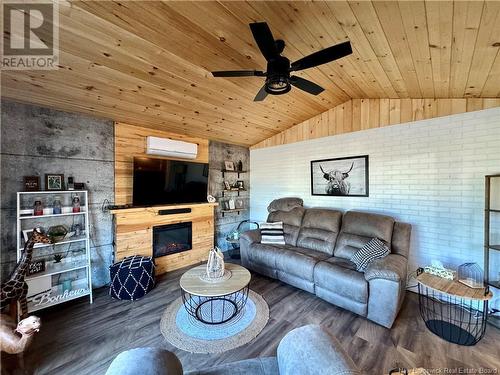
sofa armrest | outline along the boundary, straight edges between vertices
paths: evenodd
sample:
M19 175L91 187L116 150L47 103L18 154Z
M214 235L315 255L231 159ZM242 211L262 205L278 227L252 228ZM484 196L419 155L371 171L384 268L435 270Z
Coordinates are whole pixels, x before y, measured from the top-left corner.
M246 244L256 243L260 243L261 241L261 236L260 229L253 229L255 230L250 230L245 232L240 235L240 247L242 241L246 241L248 243Z
M146 348L137 348L128 350L121 353L114 359L106 372L106 375L134 375L138 374L145 375L183 375L182 364L174 353L160 348Z
M381 279L398 282L406 283L407 263L407 259L400 255L394 254L390 254L383 258L376 260L369 264L364 274L366 280L370 281L374 279Z
M290 374L313 375L319 374L340 375L360 375L361 373L357 368L352 360L336 339L317 325L307 325L295 329L286 334L279 344L277 351L277 356L279 371L280 374Z

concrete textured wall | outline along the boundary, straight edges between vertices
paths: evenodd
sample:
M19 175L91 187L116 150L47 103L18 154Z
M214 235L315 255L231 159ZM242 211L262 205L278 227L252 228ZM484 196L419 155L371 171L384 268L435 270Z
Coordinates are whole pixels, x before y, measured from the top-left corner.
M68 176L73 176L76 182L84 182L89 193L91 236L91 248L93 287L104 286L109 280L108 266L112 260L113 249L112 220L111 214L101 213L101 207L104 200L114 201L114 132L113 121L94 118L88 116L58 111L40 107L7 101L3 101L1 107L1 148L0 152L1 162L1 196L0 200L1 214L1 240L0 244L2 275L3 281L13 269L16 261L16 191L23 191L23 175L39 175L42 189L44 189L44 173L64 173L66 182Z
M223 182L226 178L232 184L236 179L243 180L247 191L241 192L239 197L233 192L226 194L226 197L231 197L243 199L245 207L249 208L250 179L250 173L240 174L239 179L237 174L226 174L223 179L221 169L224 169L224 160L232 161L236 164L241 160L243 164L243 170L249 170L249 149L245 147L211 141L209 147L209 161L210 165L209 182L209 193L218 199L218 202L222 197ZM220 206L216 208L215 223L215 244L224 251L232 249L231 245L225 240L227 234L237 227L240 222L249 218L249 210L241 211L239 215L236 213L230 213L226 214L222 217Z
M271 200L285 196L297 196L303 198L306 206L329 207L344 210L354 209L387 214L413 225L409 268L412 272L418 267L430 264L432 260L440 260L446 267L455 268L464 262L476 262L483 268L484 204L484 175L500 173L500 107L485 110L322 138L280 146L251 150L251 218L263 220L267 217L266 207ZM310 184L310 160L360 155L369 154L369 197L350 197L312 196ZM497 280L500 276L500 253L493 251L490 261L490 280ZM500 243L500 216L492 215L490 242L494 244ZM500 202L500 188L491 192L495 202ZM496 306L500 306L500 298L496 298Z

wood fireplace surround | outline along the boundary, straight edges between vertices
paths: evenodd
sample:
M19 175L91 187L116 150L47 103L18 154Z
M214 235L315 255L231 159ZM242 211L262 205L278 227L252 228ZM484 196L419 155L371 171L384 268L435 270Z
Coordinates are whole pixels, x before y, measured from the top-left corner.
M170 224L192 222L192 249L156 258L156 273L160 274L207 260L208 252L214 245L214 207L218 204L202 203L200 204L184 204L137 208L116 209L111 211L114 216L115 261L131 255L138 255L153 256L153 227ZM151 157L146 154L146 136L152 136L174 139L198 144L198 155L194 162L209 163L208 146L208 140L176 134L162 130L115 122L115 204L122 205L132 203L133 176L133 157Z

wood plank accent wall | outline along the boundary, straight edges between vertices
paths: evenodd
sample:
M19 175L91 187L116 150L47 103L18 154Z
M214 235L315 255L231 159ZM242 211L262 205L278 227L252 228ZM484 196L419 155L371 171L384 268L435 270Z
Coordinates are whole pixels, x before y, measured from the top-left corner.
M121 209L111 211L115 216L115 261L135 254L139 255L152 256L153 230L154 226L187 222L192 221L192 249L187 251L157 258L155 260L157 266L156 273L160 274L207 260L208 252L214 245L214 208L216 204L204 203L202 204L188 204L171 206L144 208ZM190 208L191 212L187 213L167 215L159 215L158 211L162 209L174 209L177 208Z
M398 124L450 115L496 107L500 107L500 98L460 98L458 99L353 99L346 102L260 142L250 148L253 149L269 147L303 141L311 139Z
M186 136L165 131L132 125L116 121L115 126L115 204L132 204L133 176L133 158L142 156L149 157L145 152L146 148L146 136L153 136L191 142L198 144L198 157L192 161L204 163L208 163L208 151L209 141L205 139ZM156 158L162 158L159 156L153 156ZM174 158L164 158L168 160Z

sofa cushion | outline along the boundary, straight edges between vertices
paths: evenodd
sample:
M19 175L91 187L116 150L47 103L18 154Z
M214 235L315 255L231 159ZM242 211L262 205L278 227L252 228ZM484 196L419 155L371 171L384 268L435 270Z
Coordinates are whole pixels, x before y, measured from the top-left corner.
M343 349L339 341L318 325L307 325L293 330L286 334L279 344L277 350L277 359L280 375L361 375L361 373L347 353Z
M248 359L235 362L231 362L211 367L207 369L187 372L183 375L249 375L247 374L255 375L278 375L279 373L278 365L276 357L260 357L256 358Z
M296 246L297 239L305 210L303 207L296 207L289 211L274 211L268 214L267 222L283 222L283 226L286 244Z
M339 260L336 256L319 262L314 269L314 281L316 285L324 289L330 290L337 294L354 300L357 302L366 304L368 300L368 283L365 279L364 274L352 269L351 262L347 263L346 259ZM343 267L344 263L349 267Z
M335 246L334 252L334 256L349 259L355 254L357 250L361 248L373 238L378 238L386 242L391 249L391 243L394 224L394 219L388 216L376 214L353 211L346 212L342 219L342 227Z
M376 259L383 258L390 254L390 250L385 243L377 238L374 238L361 248L351 257L351 261L356 264L356 271L364 272L367 266Z
M276 256L279 250L278 247L268 244L254 243L249 250L248 254L248 258L251 262L273 268L273 270L276 266Z
M272 244L285 245L283 226L283 222L276 222L272 223L262 223L259 225L261 233L261 244Z
M328 209L307 209L302 220L302 224L298 235L297 246L323 252L332 256L337 237L340 230L340 226L342 217L342 212Z
M313 274L315 265L321 260L327 259L329 255L322 252L303 248L295 247L288 245L289 246L280 247L275 257L276 263L276 268L281 271L297 276L309 281L313 281Z
M302 207L303 205L303 201L301 198L295 197L288 197L284 198L281 198L273 200L268 206L267 209L268 212L281 211L289 211L296 207Z

